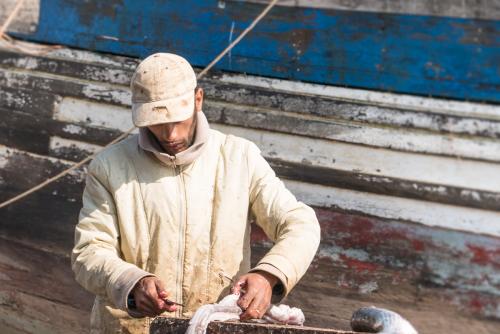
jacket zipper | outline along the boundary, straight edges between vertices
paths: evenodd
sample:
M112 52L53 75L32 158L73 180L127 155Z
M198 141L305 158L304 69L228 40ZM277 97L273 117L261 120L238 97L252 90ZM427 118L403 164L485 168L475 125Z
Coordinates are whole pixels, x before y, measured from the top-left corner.
M176 284L177 288L176 295L176 301L181 304L184 304L183 299L183 294L182 290L183 286L183 278L184 256L184 249L186 224L187 216L185 212L186 202L185 186L183 178L181 171L181 167L176 165L175 160L173 160L174 166L177 175L179 188L180 212L180 230L178 242L177 272ZM176 312L176 316L179 317L182 315L182 310L180 306Z

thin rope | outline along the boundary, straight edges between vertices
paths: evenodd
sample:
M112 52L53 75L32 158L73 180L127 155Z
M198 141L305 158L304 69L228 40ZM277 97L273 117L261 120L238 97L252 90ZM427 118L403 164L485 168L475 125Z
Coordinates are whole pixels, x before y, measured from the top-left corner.
M272 0L269 4L254 20L232 43L228 45L228 47L217 56L210 64L206 66L204 70L200 72L197 78L199 79L209 71L217 62L237 44L245 37L247 33L251 31L262 18L267 15L267 14L276 4L280 0Z
M15 6L10 14L7 18L3 25L0 28L0 36L3 36L5 32L11 23L14 18L17 14L21 8L23 4L24 0L18 0Z
M53 50L63 48L59 45L36 45L20 41L12 38L6 32L8 28L16 16L19 11L22 7L24 0L18 0L12 11L9 15L4 23L0 28L0 46L4 48L11 49L24 53L32 55L44 55L48 53Z
M85 164L93 158L101 151L106 147L116 143L128 136L135 128L135 126L122 134L111 142L107 144L104 148L90 155L84 159L77 163L76 163L67 169L52 177L22 193L0 204L0 209L13 203L50 184Z
M112 141L100 149L84 159L65 170L41 183L14 197L1 203L0 204L0 209L20 200L37 191L52 183L68 174L72 171L80 167L88 162L107 147L116 143L128 136L136 127L134 126ZM254 20L241 34L206 67L197 75L197 79L201 78L225 55L241 41L243 37L251 31L256 25L276 4L279 0L272 0L269 4ZM12 20L13 15L19 10L20 4L22 4L23 0L19 0L14 11L11 14L8 19ZM4 23L2 29L7 29L8 25Z

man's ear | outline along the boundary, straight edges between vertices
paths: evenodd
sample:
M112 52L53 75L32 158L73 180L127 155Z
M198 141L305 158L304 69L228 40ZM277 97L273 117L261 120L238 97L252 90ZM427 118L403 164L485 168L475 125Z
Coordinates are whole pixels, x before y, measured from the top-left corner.
M195 90L195 110L199 112L200 111L202 110L203 100L204 96L204 92L202 88L200 87L196 87Z

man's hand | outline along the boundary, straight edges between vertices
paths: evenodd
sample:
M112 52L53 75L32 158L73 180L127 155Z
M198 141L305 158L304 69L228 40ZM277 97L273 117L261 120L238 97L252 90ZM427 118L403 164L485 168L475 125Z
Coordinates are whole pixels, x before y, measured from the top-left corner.
M278 282L278 278L273 275L263 271L258 271L242 275L232 287L232 293L240 293L240 297L237 304L245 311L240 316L241 320L257 319L261 318L269 308L271 300L273 287Z
M136 306L136 310L146 316L153 317L165 312L163 311L173 312L177 309L176 305L170 304L165 302L164 299L168 298L169 294L165 289L162 281L155 277L148 276L139 280L132 290L132 293L134 297Z

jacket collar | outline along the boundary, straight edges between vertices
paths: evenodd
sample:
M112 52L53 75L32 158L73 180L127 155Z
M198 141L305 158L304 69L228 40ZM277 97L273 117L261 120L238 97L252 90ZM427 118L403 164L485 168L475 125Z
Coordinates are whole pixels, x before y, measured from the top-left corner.
M209 125L205 115L202 111L197 112L197 120L195 136L193 143L189 148L173 156L168 154L163 150L154 137L154 135L145 127L139 128L139 146L144 150L151 153L163 164L169 166L177 166L190 164L200 156L207 143L209 135Z

